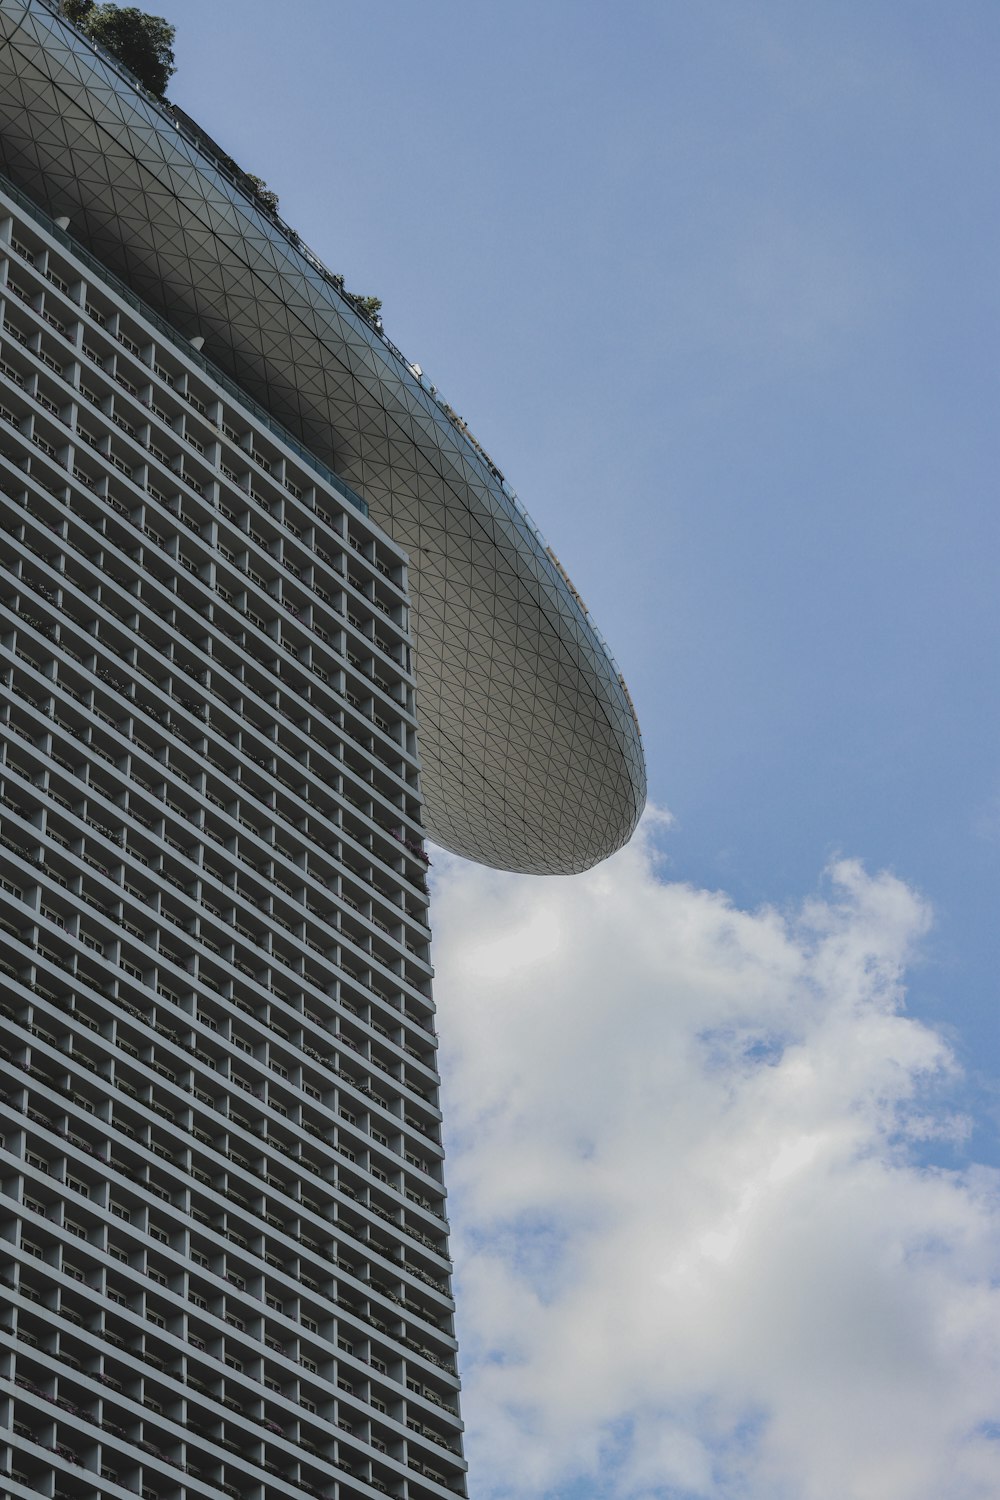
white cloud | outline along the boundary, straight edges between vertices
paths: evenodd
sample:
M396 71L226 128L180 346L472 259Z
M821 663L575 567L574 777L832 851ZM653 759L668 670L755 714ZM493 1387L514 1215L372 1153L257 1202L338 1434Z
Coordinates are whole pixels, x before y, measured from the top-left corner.
M726 897L660 878L651 819L633 845L596 871L567 881L514 877L440 860L435 922L469 1444L476 1496L540 1497L579 1479L586 1494L640 1500L669 1496L786 1500L989 1500L1000 1494L1000 1444L988 1434L1000 1415L1000 1185L993 1174L921 1168L914 1143L963 1130L939 1101L956 1065L942 1037L904 1013L902 979L929 921L924 903L899 880L841 860L828 871L826 893L793 912L737 910Z

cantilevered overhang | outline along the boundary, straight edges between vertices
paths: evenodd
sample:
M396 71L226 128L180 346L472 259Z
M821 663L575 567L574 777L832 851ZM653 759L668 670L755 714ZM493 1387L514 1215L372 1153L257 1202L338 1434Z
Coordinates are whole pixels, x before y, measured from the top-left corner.
M349 305L317 263L147 97L40 0L0 0L0 159L4 172L54 217L69 215L73 235L186 336L204 338L204 352L364 497L375 520L410 553L423 780L429 831L444 847L502 869L565 874L590 867L629 839L645 801L645 772L637 721L618 671L564 574L502 479L401 358Z

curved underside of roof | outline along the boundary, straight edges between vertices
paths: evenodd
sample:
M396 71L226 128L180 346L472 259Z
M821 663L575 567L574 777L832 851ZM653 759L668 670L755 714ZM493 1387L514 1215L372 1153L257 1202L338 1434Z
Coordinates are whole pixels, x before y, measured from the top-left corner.
M8 176L54 217L69 215L73 235L184 335L204 338L204 352L364 497L374 520L409 552L424 793L430 835L451 850L501 869L569 874L595 864L629 839L645 801L645 771L638 728L624 684L565 575L506 486L398 355L349 305L319 268L164 112L39 0L0 0L0 162Z

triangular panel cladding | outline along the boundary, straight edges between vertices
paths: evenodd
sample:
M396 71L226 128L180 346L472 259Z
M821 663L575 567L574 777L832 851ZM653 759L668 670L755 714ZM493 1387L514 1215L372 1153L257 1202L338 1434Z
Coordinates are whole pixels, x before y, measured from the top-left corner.
M627 838L644 800L645 778L638 727L616 669L534 528L497 475L408 368L358 317L284 233L229 183L205 149L185 138L159 107L135 92L36 2L0 57L0 133L5 171L54 212L70 212L74 232L187 337L204 337L205 354L366 498L374 516L410 554L421 708L427 721L442 725L441 747L425 738L424 779L432 827L447 844L484 861L537 870L580 869ZM505 819L531 787L531 815L516 835L505 829ZM5 25L8 0L0 0L0 21Z

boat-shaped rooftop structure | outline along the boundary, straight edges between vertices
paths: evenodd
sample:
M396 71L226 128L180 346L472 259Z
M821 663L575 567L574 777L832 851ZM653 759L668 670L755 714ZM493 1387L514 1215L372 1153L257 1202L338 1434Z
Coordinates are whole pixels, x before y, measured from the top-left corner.
M184 115L146 94L123 68L81 36L46 0L0 0L0 168L165 320L359 497L373 518L409 553L424 793L428 830L446 848L501 869L566 874L590 867L630 837L645 802L645 770L637 720L622 677L568 578L494 464L412 364L344 297L342 284L260 200L228 159Z

